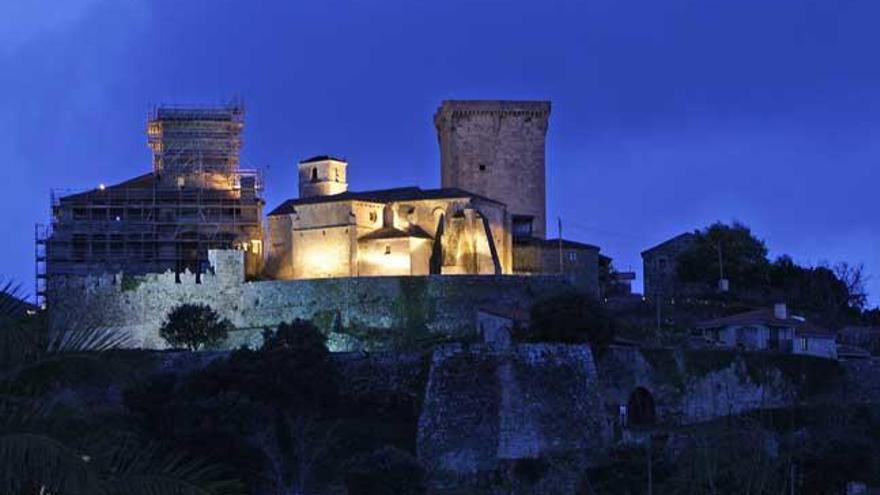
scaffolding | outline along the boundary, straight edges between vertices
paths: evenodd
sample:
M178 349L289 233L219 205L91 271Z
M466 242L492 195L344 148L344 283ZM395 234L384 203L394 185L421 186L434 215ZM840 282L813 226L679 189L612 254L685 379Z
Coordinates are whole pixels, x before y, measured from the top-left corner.
M38 304L45 304L47 289L53 276L126 272L130 274L171 271L178 274L188 270L198 275L206 270L208 249L241 249L247 252L246 263L249 274L257 273L262 267L262 178L258 171L238 169L243 113L240 107L218 108L162 108L152 111L147 125L148 145L153 151L153 171L113 186L103 186L85 191L53 190L50 195L52 218L50 225L38 226L35 233L37 293Z

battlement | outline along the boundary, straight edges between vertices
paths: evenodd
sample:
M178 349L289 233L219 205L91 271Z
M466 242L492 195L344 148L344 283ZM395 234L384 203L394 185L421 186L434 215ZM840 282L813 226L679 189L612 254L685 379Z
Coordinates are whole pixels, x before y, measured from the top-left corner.
M444 100L438 108L434 117L435 125L439 127L443 121L451 116L473 115L486 114L519 115L548 118L551 111L551 101L517 100Z
M471 276L394 276L331 278L278 281L246 281L244 277L244 252L231 250L212 250L209 254L212 270L202 274L164 272L141 275L114 274L54 277L48 284L50 325L56 328L74 322L127 334L133 346L145 348L166 348L158 332L167 314L176 306L183 303L207 304L236 328L223 348L236 348L242 345L260 345L263 330L297 318L311 320L328 334L333 350L382 349L395 339L406 338L407 332L427 331L462 337L475 335L474 316L477 308L489 305L527 308L539 297L573 289L570 280L560 276L475 275Z

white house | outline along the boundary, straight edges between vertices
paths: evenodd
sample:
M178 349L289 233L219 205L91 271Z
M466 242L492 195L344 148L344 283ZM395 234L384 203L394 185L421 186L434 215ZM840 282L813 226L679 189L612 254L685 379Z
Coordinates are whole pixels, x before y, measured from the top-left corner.
M799 354L805 354L835 359L837 356L834 333L807 322L802 318L790 315L785 304L777 304L772 308L764 308L706 321L697 325L697 329L703 337L716 345L751 350L767 350Z

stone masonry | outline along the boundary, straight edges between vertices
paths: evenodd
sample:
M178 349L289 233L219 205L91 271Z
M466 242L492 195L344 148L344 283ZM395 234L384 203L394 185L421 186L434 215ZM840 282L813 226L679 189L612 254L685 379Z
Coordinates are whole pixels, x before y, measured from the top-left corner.
M245 282L242 251L211 251L209 257L213 272L199 276L185 273L177 277L172 272L134 276L122 274L87 277L57 278L49 288L52 293L50 312L51 325L56 328L66 325L89 325L102 327L129 335L131 347L164 348L165 344L157 332L169 311L181 303L208 304L237 328L224 347L259 344L262 331L295 318L310 319L331 336L332 350L348 350L364 348L363 342L350 336L358 331L368 331L379 341L422 329L462 336L472 335L476 308L487 305L528 308L536 298L572 288L567 278L550 276L466 276L372 277Z
M532 236L545 238L546 217L545 194L545 140L550 112L550 101L443 101L434 118L440 147L442 187L458 188L506 203L510 215L532 217Z

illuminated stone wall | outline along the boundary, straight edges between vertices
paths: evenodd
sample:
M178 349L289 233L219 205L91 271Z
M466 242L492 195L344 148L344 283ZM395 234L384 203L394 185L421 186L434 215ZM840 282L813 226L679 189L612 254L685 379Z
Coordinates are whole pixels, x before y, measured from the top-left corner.
M545 101L444 101L434 117L440 147L442 186L459 188L506 203L510 215L527 215L533 217L533 234L542 239L545 235L545 140L550 112L550 103Z
M138 276L113 275L59 278L49 287L50 319L54 328L69 325L99 326L124 332L131 336L133 347L163 348L164 344L158 334L162 321L172 308L182 303L208 304L237 328L225 346L234 347L244 344L259 344L262 330L296 318L310 319L331 335L331 341L337 350L381 347L384 342L407 336L407 332L442 332L457 335L472 335L476 308L484 306L528 308L535 299L571 287L565 278L539 276L483 276L355 277L306 280L245 282L240 251L211 251L214 273L203 274L198 283L194 275L182 274L178 284L173 273Z
M296 205L295 213L269 216L269 254L267 264L267 276L278 280L365 276L421 275L430 273L431 258L441 216L444 220L441 270L442 274L496 274L490 244L490 234L495 246L501 273L511 273L513 260L509 218L503 205L473 198L444 198L407 200L384 203L354 200L325 201ZM403 242L394 234L378 239L368 235L388 228L406 232L418 231L428 237L412 235ZM385 254L389 247L393 247L390 254Z

